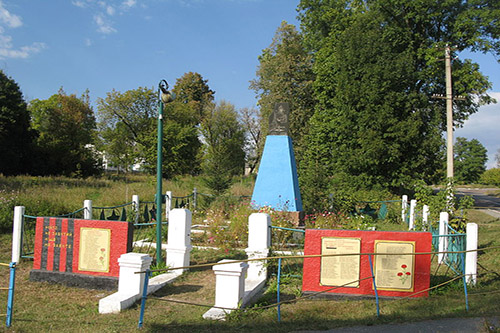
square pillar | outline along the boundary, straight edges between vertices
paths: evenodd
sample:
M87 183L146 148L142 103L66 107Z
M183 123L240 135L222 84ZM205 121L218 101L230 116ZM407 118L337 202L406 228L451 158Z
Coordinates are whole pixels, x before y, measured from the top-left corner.
M271 219L269 215L264 213L252 213L249 218L249 223L248 246L245 250L249 259L265 258L268 256L271 239L271 232L270 228L271 224ZM267 275L266 260L260 260L258 261L250 261L248 264L248 270L247 279L252 280L259 280L266 279Z
M189 266L190 260L190 252L192 248L190 236L192 215L190 211L186 209L173 209L170 213L168 228L168 234L166 252L166 265L169 267L182 267ZM173 270L174 273L181 274L188 269Z
M144 278L145 274L136 274L136 272L144 271L150 267L152 259L149 255L137 253L127 253L120 256L118 263L120 267L119 283L118 288L118 293L125 294L138 295L142 293L142 289L144 282Z
M230 263L234 260L223 259L219 263L228 263L223 265L217 265L213 267L214 272L216 276L216 284L215 307L238 308L240 299L244 296L244 281L248 265L247 263L241 262Z

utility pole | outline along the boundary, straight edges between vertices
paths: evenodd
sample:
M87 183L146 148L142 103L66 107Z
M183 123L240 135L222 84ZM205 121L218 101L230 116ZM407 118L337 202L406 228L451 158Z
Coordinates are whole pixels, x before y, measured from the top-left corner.
M453 140L453 99L451 69L451 51L449 45L446 45L445 50L445 63L446 85L446 102L447 124L447 177L450 183L454 175L454 163Z
M434 98L446 99L447 130L447 177L448 181L447 185L448 197L448 210L451 210L453 197L452 183L454 176L454 161L453 138L453 100L465 100L465 97L461 96L453 97L452 82L451 55L451 47L447 44L444 49L445 53L445 66L446 88L446 95L433 95Z

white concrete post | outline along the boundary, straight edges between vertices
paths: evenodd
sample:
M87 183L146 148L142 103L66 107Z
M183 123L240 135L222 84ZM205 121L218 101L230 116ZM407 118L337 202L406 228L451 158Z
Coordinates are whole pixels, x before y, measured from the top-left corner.
M166 220L169 221L170 221L170 213L172 209L172 192L170 191L166 191L165 209L166 215Z
M139 208L140 210L140 205L139 196L137 195L133 195L132 198L132 202L133 210L135 214L135 222L136 224L139 220L140 213Z
M122 310L131 306L142 296L145 274L136 274L136 272L141 272L149 269L152 259L149 255L137 253L127 253L120 256L118 263L120 267L119 277L118 292L117 292L99 300L99 313L103 314L108 313L118 313Z
M446 236L448 233L448 221L449 217L447 212L441 212L440 214L439 231L439 235L442 236ZM439 237L439 239L438 252L443 252L447 251L448 247L448 238L446 237ZM442 253L438 253L438 262L440 264L444 262L444 257L445 259L446 254Z
M477 278L477 259L478 237L478 225L475 223L467 223L466 228L466 250L474 252L467 252L465 256L465 269L466 279L469 284L475 285Z
M22 227L24 219L23 217L25 212L25 206L15 206L14 211L13 225L12 244L12 257L11 262L19 263L21 255L21 247Z
M429 214L429 206L427 205L423 205L422 218L422 222L424 230L425 231L429 229L429 224L428 220Z
M245 275L249 264L242 262L233 262L233 260L224 259L218 262L227 264L213 266L213 268L216 278L215 303L214 308L212 308L203 315L203 318L208 319L224 319L225 315L235 309L240 308L240 301L244 297ZM220 308L230 308L228 309L218 309Z
M248 235L248 246L245 250L249 259L264 258L268 257L271 241L271 230L270 232L271 220L270 215L263 213L254 213L249 216ZM266 279L267 275L266 260L258 260L256 261L250 261L248 269L247 279L252 280L259 280Z
M404 222L406 222L405 220L406 216L408 201L408 197L407 195L403 195L402 198L402 211L401 215L403 223Z
M417 203L418 202L414 199L413 198L410 202L410 209L409 226L409 230L413 230L415 226L415 211Z
M186 209L173 209L170 213L170 218L168 226L168 232L166 252L166 265L169 267L182 267L189 266L190 260L190 253L192 248L190 235L191 227L192 215L190 211ZM181 274L188 269L183 269L181 270L174 270L173 273Z
M93 212L92 211L92 200L84 200L84 219L90 220L91 219L92 219Z
M120 267L118 293L134 295L142 294L142 286L143 288L145 274L136 274L136 272L144 271L150 267L152 259L149 255L138 253L127 253L120 256L118 263Z

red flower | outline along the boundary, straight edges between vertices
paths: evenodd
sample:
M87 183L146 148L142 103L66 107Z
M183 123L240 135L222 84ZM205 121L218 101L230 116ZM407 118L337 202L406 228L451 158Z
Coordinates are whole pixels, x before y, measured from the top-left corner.
M406 272L406 275L411 275L411 273L410 272Z
M105 248L101 248L101 251L104 252L105 250Z
M401 272L400 272L396 275L401 276L404 274Z
M403 264L401 267L404 269L408 268L407 267L407 265Z

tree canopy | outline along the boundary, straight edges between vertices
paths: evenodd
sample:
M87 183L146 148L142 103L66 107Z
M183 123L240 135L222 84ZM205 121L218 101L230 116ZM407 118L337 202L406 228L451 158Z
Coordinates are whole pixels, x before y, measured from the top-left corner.
M304 158L299 167L301 186L305 191L303 197L306 204L315 202L317 197L333 191L335 184L346 183L356 186L380 185L393 188L410 185L412 179L437 180L436 170L441 164L443 141L440 135L447 122L444 101L431 99L432 95L445 93L445 75L442 49L446 44L453 45L457 51L466 50L500 53L500 24L498 19L499 7L488 1L453 1L439 2L428 0L405 1L401 0L374 0L370 1L352 0L302 0L299 5L301 25L305 44L314 58L313 70L316 76L314 82L315 112L310 121ZM469 115L477 111L480 105L492 101L485 91L492 86L485 76L480 73L478 65L466 60L454 59L453 64L454 95L466 95L465 101L457 101L454 112L455 126L460 126Z
M455 159L454 157L455 176L456 180L468 183L474 183L478 181L483 173L486 169L486 163L488 159L486 148L476 139L467 140L466 138L461 137L457 137L454 145L454 149Z
M12 175L25 173L30 171L30 166L34 164L32 153L34 133L30 128L30 116L18 84L12 79L8 77L0 69L0 168L0 173L7 175Z
M312 55L306 51L303 41L303 37L294 26L283 21L274 36L271 45L263 51L259 58L259 65L256 73L257 78L251 81L250 88L255 91L259 99L261 123L261 131L265 137L268 133L268 119L276 103L285 102L290 103L290 111L289 120L290 124L289 133L294 142L296 160L301 161L304 145L304 140L308 127L308 121L313 113L314 107L312 86L314 79L312 68L313 60Z
M244 131L241 125L238 121L238 114L234 106L230 102L222 101L205 110L205 116L200 128L205 142L202 167L204 172L207 186L217 194L221 194L229 188L233 176L243 174L245 163L245 155L244 148L245 140Z
M61 89L58 93L45 100L36 99L30 102L29 107L32 117L32 125L38 136L36 141L38 152L40 157L37 162L37 167L32 173L44 175L88 176L99 172L100 165L92 145L95 141L96 133L96 123L93 111L89 102L88 91L79 98L74 95L68 95Z

